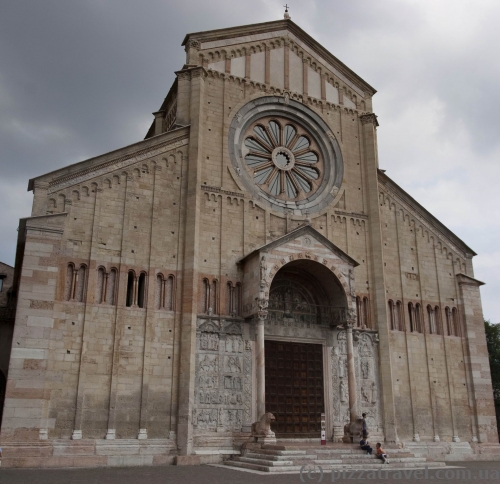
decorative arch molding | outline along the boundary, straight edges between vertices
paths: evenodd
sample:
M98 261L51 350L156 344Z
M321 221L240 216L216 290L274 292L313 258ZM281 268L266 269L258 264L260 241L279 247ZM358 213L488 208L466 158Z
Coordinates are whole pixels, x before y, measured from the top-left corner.
M269 300L271 285L278 272L288 264L300 261L314 262L326 268L334 277L345 296L346 308L356 312L356 298L354 274L354 268L359 264L330 241L319 232L309 225L304 225L252 252L238 262L244 271L243 283L245 288L243 299L243 317L250 317L256 315L262 306L266 307Z

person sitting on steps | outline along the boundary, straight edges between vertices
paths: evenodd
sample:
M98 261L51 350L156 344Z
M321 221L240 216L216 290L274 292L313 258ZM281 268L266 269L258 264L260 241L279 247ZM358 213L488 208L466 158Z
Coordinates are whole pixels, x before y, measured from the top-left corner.
M361 449L367 452L367 454L372 455L373 450L371 446L369 445L368 441L364 438L363 437L360 441L360 445Z
M389 459L388 461L387 455L384 450L381 446L381 443L377 443L376 446L376 457L382 459L384 464L389 464Z

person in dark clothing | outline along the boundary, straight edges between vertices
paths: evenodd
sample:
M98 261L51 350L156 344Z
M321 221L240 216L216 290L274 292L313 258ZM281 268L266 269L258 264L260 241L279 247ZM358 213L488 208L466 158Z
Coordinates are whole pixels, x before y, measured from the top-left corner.
M368 431L367 427L366 418L367 414L363 412L362 417L362 431L363 439L366 440L368 436Z
M372 455L373 450L371 446L369 445L368 441L363 438L363 439L360 440L360 445L361 449L365 451L370 455Z

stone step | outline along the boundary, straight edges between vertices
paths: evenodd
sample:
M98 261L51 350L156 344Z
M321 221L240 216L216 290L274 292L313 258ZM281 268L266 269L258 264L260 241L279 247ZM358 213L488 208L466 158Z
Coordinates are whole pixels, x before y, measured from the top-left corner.
M234 461L267 466L271 467L280 466L292 466L294 462L285 460L278 461L268 460L248 457L234 457Z
M327 471L336 470L334 471L364 470L368 471L381 469L386 470L407 469L411 469L415 468L422 469L426 467L431 468L446 467L445 462L428 462L426 463L392 463L388 464L376 463L352 465L346 465L338 464L334 465L322 466L323 471ZM226 461L226 465L231 467L247 469L276 474L281 473L300 473L303 466L301 465L283 466L269 466L231 460L233 461Z
M315 455L281 455L265 454L258 452L248 452L243 455L246 457L258 459L277 461L292 460L298 459L303 460L303 459L314 460L319 456Z
M235 460L226 461L225 465L227 465L231 467L242 468L251 470L255 470L268 473L293 472L299 473L302 466L286 466L276 467L257 464L244 462L240 462Z
M279 450L263 448L258 451L258 453L270 455L288 456L303 455L307 455L307 454L306 450Z
M387 468L389 470L392 468L398 469L401 468L419 468L423 469L426 467L430 468L441 467L446 467L446 464L443 462L401 462L403 463L394 462L389 458L390 463L386 464L375 462L368 463L364 464L344 464L322 465L323 470L340 470L345 468L346 470L351 469L351 470L378 469L383 469Z
M332 455L331 457L335 459L341 458L342 459L371 459L375 458L375 453L371 454L371 455L366 453L365 454L359 455L344 454L336 455ZM387 454L391 457L396 458L414 458L418 457L413 454L409 453L399 453L395 454ZM317 457L324 458L324 456L323 456L319 456Z
M389 462L399 462L397 463L404 462L426 462L426 458L408 457L395 457L393 458L389 457ZM364 459L361 461L358 459L342 459L341 462L346 465L362 463L374 461L376 458L372 456L370 459ZM338 462L335 460L315 460L314 462L319 465L324 464L334 464ZM381 463L380 459L377 460Z

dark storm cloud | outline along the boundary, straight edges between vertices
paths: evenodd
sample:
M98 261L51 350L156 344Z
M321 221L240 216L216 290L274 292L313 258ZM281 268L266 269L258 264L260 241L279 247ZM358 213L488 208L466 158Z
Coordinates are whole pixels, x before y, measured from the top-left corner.
M486 316L500 322L500 303L494 295L500 291L500 219L495 212L500 200L495 185L488 182L500 178L499 97L496 92L500 83L499 28L500 4L495 0L336 0L291 3L292 19L379 91L373 102L380 121L379 136L380 163L392 177L479 253L475 260L477 277L488 282L483 292ZM0 260L13 263L18 218L30 214L31 194L26 193L27 179L137 141L143 138L153 118L151 113L158 109L185 57L181 43L186 33L278 19L283 17L282 2L257 1L129 0L18 0L3 3L0 18L0 188L2 195Z

